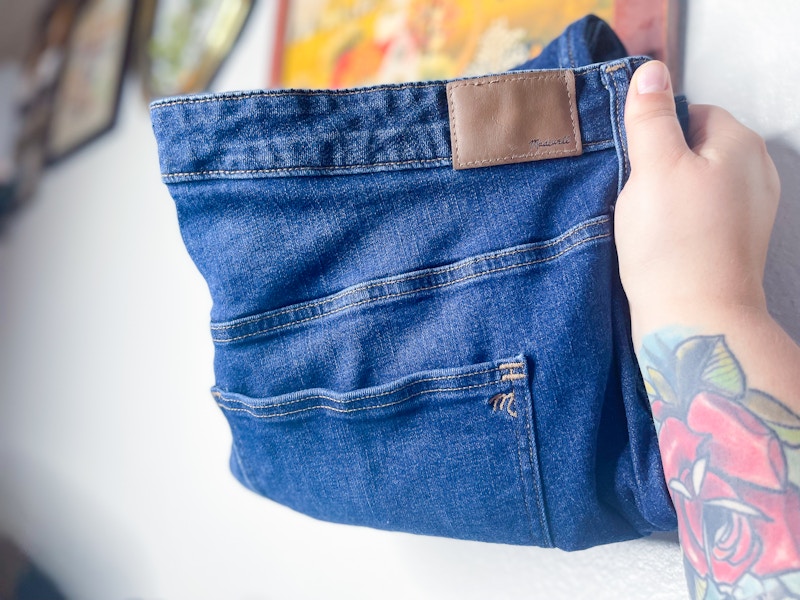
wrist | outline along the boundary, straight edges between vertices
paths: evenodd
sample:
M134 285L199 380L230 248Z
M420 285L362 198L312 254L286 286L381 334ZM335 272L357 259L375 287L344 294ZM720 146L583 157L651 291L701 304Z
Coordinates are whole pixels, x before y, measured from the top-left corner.
M673 299L668 303L650 302L644 307L631 305L631 323L634 347L638 348L646 335L674 326L686 327L699 334L714 334L731 328L752 327L771 324L773 320L767 309L765 301L749 302L711 302L700 300L688 300L684 302L677 302Z

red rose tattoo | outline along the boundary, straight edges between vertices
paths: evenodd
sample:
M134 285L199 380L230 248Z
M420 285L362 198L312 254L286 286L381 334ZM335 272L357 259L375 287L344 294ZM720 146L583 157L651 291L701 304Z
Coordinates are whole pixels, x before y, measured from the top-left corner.
M800 568L800 539L794 538L789 532L800 532L800 492L786 480L786 464L780 443L774 433L744 408L716 394L705 392L697 395L690 403L686 424L671 416L663 421L661 431L663 465L679 518L680 533L688 560L701 576L711 575L715 581L732 586L747 570L763 578ZM761 553L764 538L779 541L780 553ZM723 446L722 442L731 439L742 440L733 448Z
M694 337L680 344L668 362L648 369L650 377L647 383L654 418L658 427L664 471L678 517L679 533L686 561L706 586L712 585L724 597L740 597L733 593L744 577L781 582L780 577L800 578L800 487L790 477L786 454L800 450L800 419L776 400L760 392L745 389L743 373L721 337L705 338ZM785 591L779 598L797 598L787 587Z

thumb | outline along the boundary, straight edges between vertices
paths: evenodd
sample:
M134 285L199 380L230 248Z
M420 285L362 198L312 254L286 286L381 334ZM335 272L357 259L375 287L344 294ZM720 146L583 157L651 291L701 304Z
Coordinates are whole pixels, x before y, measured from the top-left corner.
M677 117L669 73L665 65L658 61L649 61L637 69L633 75L627 97L625 109L625 125L630 159L632 169L639 165L653 165L671 161L689 150Z

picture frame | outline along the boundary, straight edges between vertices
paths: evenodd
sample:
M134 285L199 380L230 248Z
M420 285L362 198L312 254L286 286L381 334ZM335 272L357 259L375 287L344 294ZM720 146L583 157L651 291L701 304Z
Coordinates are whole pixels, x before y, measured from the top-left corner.
M680 75L680 22L682 0L575 0L567 4L557 0L507 0L499 4L473 0L411 0L398 9L399 4L390 0L366 0L356 3L340 0L279 0L277 31L272 63L267 78L269 87L321 89L450 78L504 71L535 56L571 22L589 13L595 14L611 24L631 54L645 54L666 61L676 82Z
M59 161L110 130L116 122L134 17L135 0L88 0L83 2L73 24L67 44L62 68L54 89L51 113L46 136L45 154L47 165Z
M685 0L615 0L613 27L631 55L648 55L665 63L670 71L673 87L677 91L681 91L683 74L682 55L682 41L685 36Z
M252 12L255 0L141 0L142 10L140 22L139 61L144 83L144 93L148 100L164 97L195 93L207 90L239 37Z

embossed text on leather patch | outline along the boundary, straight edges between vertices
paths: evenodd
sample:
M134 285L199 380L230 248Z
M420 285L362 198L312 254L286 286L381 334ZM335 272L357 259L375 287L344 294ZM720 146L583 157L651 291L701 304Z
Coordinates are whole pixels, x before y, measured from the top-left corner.
M449 82L446 87L449 112L453 166L456 170L580 155L582 151L573 71L567 70L550 70L533 72L515 72Z

